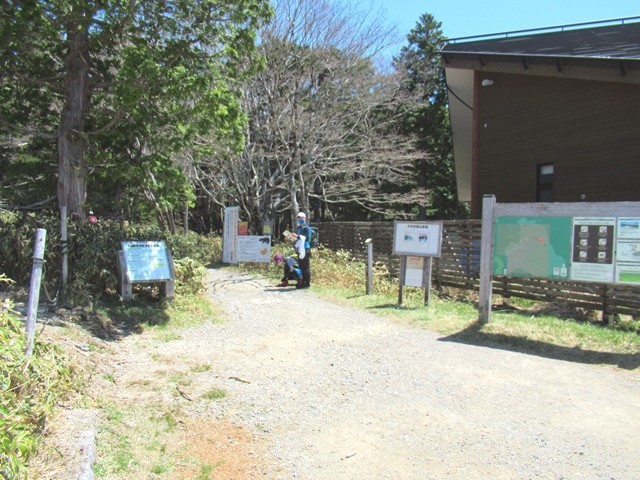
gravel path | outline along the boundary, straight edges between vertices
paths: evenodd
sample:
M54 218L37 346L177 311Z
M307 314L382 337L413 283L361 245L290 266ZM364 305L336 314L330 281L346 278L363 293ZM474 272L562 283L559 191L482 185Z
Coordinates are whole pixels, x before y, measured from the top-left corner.
M604 366L569 362L443 340L436 334L326 302L313 295L313 290L277 289L267 281L224 269L209 270L210 296L224 307L228 318L223 324L200 326L189 335L189 352L195 358L213 355L215 365L212 373L229 395L216 405L217 413L251 429L266 440L272 476L278 479L537 479L640 479L640 378L637 373Z

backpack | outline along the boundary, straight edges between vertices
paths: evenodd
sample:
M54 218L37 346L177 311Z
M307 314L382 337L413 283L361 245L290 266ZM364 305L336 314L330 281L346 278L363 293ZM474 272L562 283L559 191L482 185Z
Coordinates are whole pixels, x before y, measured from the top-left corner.
M309 240L309 244L311 248L317 247L319 242L319 231L317 227L309 227L310 232L311 234Z

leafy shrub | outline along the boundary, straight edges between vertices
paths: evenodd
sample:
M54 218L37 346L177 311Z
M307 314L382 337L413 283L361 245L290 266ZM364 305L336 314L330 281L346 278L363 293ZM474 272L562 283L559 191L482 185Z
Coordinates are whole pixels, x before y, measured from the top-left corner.
M165 240L175 262L188 257L203 266L220 261L222 254L222 239L214 236L203 236L193 233L172 235L152 225L143 225L122 221L102 219L95 224L70 220L68 224L68 251L69 273L66 295L67 301L73 304L86 304L92 299L114 291L117 287L116 265L116 253L122 241ZM43 285L52 297L60 284L61 259L59 222L56 217L36 216L32 214L6 214L0 215L0 270L16 281L17 286L28 286L32 262L33 244L37 227L47 229ZM195 286L194 281L190 281L185 284Z
M175 287L176 291L176 295L198 294L204 291L207 272L202 263L188 257L177 260L174 261L176 283Z

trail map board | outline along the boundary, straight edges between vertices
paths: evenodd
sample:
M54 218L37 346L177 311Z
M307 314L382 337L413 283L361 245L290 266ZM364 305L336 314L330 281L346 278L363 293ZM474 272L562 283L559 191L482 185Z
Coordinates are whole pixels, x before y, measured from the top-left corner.
M492 274L497 275L606 283L640 284L640 217L595 216L591 217L559 217L500 216L495 218Z
M497 275L559 279L567 279L571 262L571 249L572 219L568 217L496 217L494 240L493 273Z

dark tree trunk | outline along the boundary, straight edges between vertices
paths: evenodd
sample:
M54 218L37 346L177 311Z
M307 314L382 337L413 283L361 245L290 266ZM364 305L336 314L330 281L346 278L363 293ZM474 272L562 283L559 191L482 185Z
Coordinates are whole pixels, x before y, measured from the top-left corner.
M71 25L67 34L69 51L65 64L66 74L64 89L65 102L60 126L58 132L58 183L57 192L59 206L66 206L68 215L77 215L84 220L86 216L86 171L85 156L86 144L84 134L86 116L89 108L88 63L87 37L86 30L76 25Z

